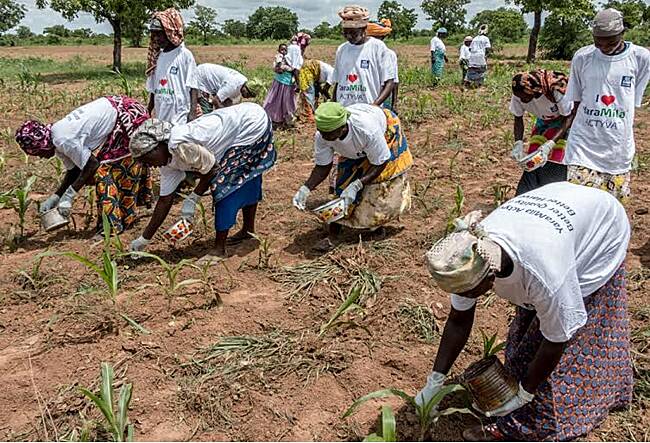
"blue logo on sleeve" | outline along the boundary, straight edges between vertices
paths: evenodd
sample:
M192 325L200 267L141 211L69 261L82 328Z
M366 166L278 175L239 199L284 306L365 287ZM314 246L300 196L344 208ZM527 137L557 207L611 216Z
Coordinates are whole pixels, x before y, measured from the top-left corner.
M632 86L633 76L622 76L621 82L621 86L624 87L628 88Z
M361 60L360 67L364 69L369 69L370 65L369 60Z
M176 66L172 66L170 69L170 74L176 75L177 73L178 75L178 67Z

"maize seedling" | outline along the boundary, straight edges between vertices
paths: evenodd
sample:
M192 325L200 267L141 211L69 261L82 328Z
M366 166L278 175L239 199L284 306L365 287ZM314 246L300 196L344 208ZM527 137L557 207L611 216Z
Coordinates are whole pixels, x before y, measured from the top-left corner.
M387 405L383 405L381 409L379 432L368 435L363 441L366 442L395 442L397 441L395 416L391 407Z
M32 202L29 196L32 187L36 180L36 176L31 176L21 187L15 188L13 190L0 194L0 209L7 207L13 209L18 214L19 220L19 240L24 239L24 229L26 212Z
M455 384L443 386L427 403L421 406L416 402L414 397L399 389L385 389L372 392L361 397L354 401L348 410L343 414L342 418L348 417L354 413L358 407L369 400L397 396L404 400L414 408L418 417L420 426L419 433L419 441L423 441L426 433L429 428L433 423L437 422L440 417L457 413L464 413L473 414L468 408L448 408L441 410L438 407L442 400L448 395L454 392L466 390L461 385Z
M505 348L507 342L503 342L496 344L497 337L496 333L489 337L485 333L482 329L481 332L483 343L483 358L486 359L496 354Z
M447 234L453 231L455 227L454 224L455 219L462 216L462 213L464 205L464 193L462 187L457 183L454 196L454 206L450 212L448 219L446 230Z
M249 233L253 238L258 241L258 260L257 269L268 269L270 264L270 260L273 254L270 249L272 242L268 237L263 237L259 235L254 233Z
M106 429L111 435L114 441L119 442L130 442L134 440L134 426L129 421L127 414L132 395L132 384L123 384L120 390L117 406L117 411L114 410L113 399L113 384L114 374L113 367L108 363L103 362L101 365L101 384L98 396L86 388L80 387L81 393L94 403L104 416Z
M341 304L335 313L326 324L321 325L319 337L321 337L330 329L338 325L345 323L354 323L352 322L339 322L338 319L345 314L358 310L363 312L363 308L358 304L357 304L361 296L361 288L358 286L353 287L345 301Z
M512 189L511 185L494 184L492 188L494 201L495 206L497 207L501 206L504 202L508 200L508 195Z
M178 282L178 276L180 272L184 267L191 266L195 267L190 260L184 259L175 264L167 262L161 257L155 254L146 252L132 252L128 254L133 257L144 257L156 260L161 266L165 272L167 279L167 286L163 285L159 280L160 285L164 288L166 294L169 298L178 290L183 287L202 282L200 279L188 279Z

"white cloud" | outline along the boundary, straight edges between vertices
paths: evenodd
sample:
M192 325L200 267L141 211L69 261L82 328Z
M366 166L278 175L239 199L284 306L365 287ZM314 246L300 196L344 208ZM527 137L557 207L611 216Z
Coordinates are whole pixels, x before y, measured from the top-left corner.
M324 20L333 24L338 22L337 12L339 8L351 2L360 4L369 8L371 12L375 14L382 0L317 0L254 1L250 0L198 0L198 4L213 7L218 11L218 20L233 19L245 20L258 6L285 6L296 12L299 18L301 27L312 28ZM40 10L35 6L35 0L23 0L18 2L25 5L28 10L24 19L21 24L28 26L35 32L40 33L46 27L58 24L63 24L70 28L90 28L97 32L110 33L112 28L106 23L97 24L90 14L80 13L78 18L71 22L66 21L60 14L50 9ZM468 20L481 10L497 8L505 4L503 0L473 0L468 6ZM423 15L420 8L421 0L404 0L400 3L409 8L415 8L419 15L417 28L428 28L430 24ZM189 20L193 15L192 10L183 11L184 17Z

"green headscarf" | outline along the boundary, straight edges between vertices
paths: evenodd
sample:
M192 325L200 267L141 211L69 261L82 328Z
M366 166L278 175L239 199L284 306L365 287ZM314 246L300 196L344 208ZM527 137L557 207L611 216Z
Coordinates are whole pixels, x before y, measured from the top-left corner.
M315 118L317 129L322 132L331 132L345 125L347 122L350 112L345 109L339 102L325 102L318 107L315 113Z

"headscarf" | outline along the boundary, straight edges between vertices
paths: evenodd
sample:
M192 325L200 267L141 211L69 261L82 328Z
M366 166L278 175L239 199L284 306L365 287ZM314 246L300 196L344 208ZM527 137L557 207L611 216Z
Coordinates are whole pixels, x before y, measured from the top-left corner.
M325 102L318 107L315 113L316 126L319 131L324 132L331 132L344 126L347 122L350 112L338 102Z
M15 139L19 146L26 154L35 156L39 155L50 154L55 149L51 142L51 124L45 125L36 120L27 120L17 130L15 134Z
M479 223L482 216L480 211L473 211L464 218L455 220L456 231L438 241L426 255L429 270L433 278L441 289L449 293L460 294L474 289L491 271L496 272L500 271L501 265L501 247L489 238Z
M609 37L618 35L625 31L623 14L618 10L611 8L607 8L597 13L592 23L592 32L595 37Z
M479 28L479 35L483 35L487 34L488 30L488 25L486 24L482 24Z
M357 5L349 5L339 10L338 14L342 21L342 28L363 28L368 26L369 18L369 12L367 8Z
M173 45L178 46L184 41L184 23L180 12L174 8L169 8L163 11L158 11L153 14L149 28L151 30L157 30L161 27L168 39ZM151 75L155 70L158 57L161 49L158 43L151 37L149 45L147 59L147 67L145 72L147 76Z
M557 103L556 92L562 95L566 94L568 79L564 73L556 71L538 70L527 72L520 72L513 77L512 84L513 93L522 92L526 94L535 96L544 95L553 103Z
M447 34L448 32L446 28L442 27L441 27L439 28L438 28L436 32L438 33L436 34Z
M473 39L473 37L471 36L467 36L464 38L464 42L471 42Z
M133 158L138 158L143 156L157 148L160 143L168 141L171 134L172 124L155 118L153 118L144 122L136 131L131 138L129 146Z
M385 18L378 21L370 21L367 26L366 34L371 37L383 37L389 35L392 31L392 24L390 20Z
M312 37L307 33L303 32L298 32L297 34L292 37L291 42L294 42L303 50L309 45Z

